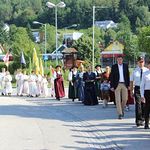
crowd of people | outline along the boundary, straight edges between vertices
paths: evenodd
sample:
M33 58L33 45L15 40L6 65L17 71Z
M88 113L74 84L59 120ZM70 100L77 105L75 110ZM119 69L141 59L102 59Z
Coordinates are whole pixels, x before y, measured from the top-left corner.
M103 71L100 65L95 65L95 71L92 70L92 66L88 66L86 69L82 64L78 69L75 65L70 70L68 76L69 85L68 86L68 98L74 101L77 99L85 105L97 105L99 100L103 100L103 108L106 108L108 106L108 102L113 102L117 109L118 119L122 119L124 116L124 110L129 104L133 104L135 100L135 122L137 126L143 126L145 121L144 129L149 129L150 98L150 62L148 63L148 67L145 67L145 61L143 57L139 57L137 61L137 66L132 73L129 73L129 69L127 64L123 63L123 57L118 55L116 64L112 65L112 67L107 66ZM49 95L48 86L49 78L45 75L35 74L34 70L29 74L26 73L26 71L21 71L19 68L15 76L17 91L17 95L22 96L27 95L25 96L35 97L42 96L46 97ZM62 69L60 65L57 65L50 79L51 88L51 96L54 96L55 92L55 97L58 101L65 96L64 80L62 73ZM3 68L0 74L0 81L1 91L2 95L6 95L10 96L12 93L12 78L9 72Z

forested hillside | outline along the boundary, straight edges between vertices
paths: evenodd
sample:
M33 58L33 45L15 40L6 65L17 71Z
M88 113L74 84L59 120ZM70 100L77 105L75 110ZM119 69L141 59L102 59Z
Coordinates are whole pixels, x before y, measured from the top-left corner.
M133 31L135 31L136 27L141 27L146 25L150 25L150 11L149 13L150 5L150 0L64 0L65 4L66 2L66 7L63 9L59 9L58 12L58 20L59 18L58 26L59 28L68 26L74 24L80 24L80 27L83 28L91 27L92 23L92 7L93 5L102 7L106 7L104 8L97 8L96 11L96 20L112 20L115 22L119 22L122 14L128 17L129 21L130 20ZM39 20L44 23L49 23L53 25L54 25L54 9L50 9L46 7L46 4L47 0L0 0L0 20L4 22L6 22L10 24L14 24L18 26L27 26L27 24L32 22L34 20ZM52 0L50 1L56 4L60 1L57 0Z
M125 47L124 52L127 61L135 62L136 57L138 56L140 52L147 52L147 54L150 54L150 0L64 0L66 7L64 8L58 8L58 12L57 16L58 22L58 45L61 45L63 41L63 33L73 32L73 30L66 29L74 25L78 25L76 29L85 34L78 41L74 42L73 47L77 49L80 59L88 60L90 63L92 60L92 56L93 48L92 50L93 31L92 27L93 19L93 6L96 6L95 13L95 21L113 20L117 24L117 28L111 28L104 30L99 28L95 28L95 50L94 48L95 56L95 62L100 63L100 51L102 50L110 44L110 42L117 40L121 42ZM19 67L20 63L18 63L20 59L21 51L24 51L25 57L27 61L27 67L29 64L29 56L31 59L34 46L40 54L45 51L44 43L44 39L41 43L35 43L33 39L32 33L33 29L38 29L43 35L45 30L44 25L46 25L46 38L47 36L46 52L50 53L56 49L55 42L56 37L55 28L55 8L48 8L46 5L47 0L0 0L0 43L7 51L10 47L12 49L12 53L14 57L13 68ZM9 32L4 32L3 27L6 22L10 27ZM57 4L61 1L58 0L49 0L51 2ZM38 21L42 23L42 25L33 24L33 21Z

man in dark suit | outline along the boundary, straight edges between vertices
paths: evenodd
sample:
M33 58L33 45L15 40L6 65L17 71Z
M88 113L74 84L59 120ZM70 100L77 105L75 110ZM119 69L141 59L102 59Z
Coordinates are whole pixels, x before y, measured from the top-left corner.
M115 92L115 96L116 104L118 115L118 119L122 119L122 118L124 115L124 108L126 105L128 97L128 90L130 82L129 73L128 65L124 63L123 62L123 58L121 55L117 57L117 64L114 64L112 67L110 76L110 80L111 90Z

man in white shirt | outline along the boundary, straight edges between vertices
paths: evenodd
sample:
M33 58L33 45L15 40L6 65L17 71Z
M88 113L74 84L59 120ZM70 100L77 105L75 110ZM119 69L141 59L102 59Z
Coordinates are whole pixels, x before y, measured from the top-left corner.
M145 66L144 68L145 60L144 62L144 57L139 57L137 60L137 66L133 71L130 77L130 89L131 95L133 95L133 91L134 91L135 103L135 122L137 126L138 128L138 126L142 126L143 125L144 117L144 104L141 100L140 90L140 86L142 78L143 73L147 71L148 70Z
M148 63L148 71L147 71L144 73L143 74L141 84L140 86L141 100L144 104L145 102L145 117L144 115L145 119L145 127L143 128L148 129L149 129L149 121L150 107L150 60Z
M116 104L118 115L118 119L122 119L123 116L124 118L124 108L126 105L128 97L128 90L130 82L129 73L128 65L124 63L123 62L123 58L122 56L118 56L117 59L117 64L114 64L112 67L110 77L110 82L111 90L115 92L115 98Z

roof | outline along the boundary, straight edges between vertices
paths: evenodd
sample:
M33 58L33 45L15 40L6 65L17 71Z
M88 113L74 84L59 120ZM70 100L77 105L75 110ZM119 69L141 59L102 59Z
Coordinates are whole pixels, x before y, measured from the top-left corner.
M123 53L124 45L117 41L115 41L112 43L107 47L106 47L102 53L103 54L116 54L114 53L118 54L122 54Z
M105 29L117 27L117 23L115 23L111 20L106 20L104 21L97 21L95 22L95 26Z
M77 53L77 50L74 48L66 48L61 52L64 53Z
M78 32L75 32L71 33L66 33L62 36L64 36L64 40L65 39L69 38L73 40L77 40L84 34L79 32Z
M65 48L67 48L65 44L64 45L60 45L57 49L57 53L61 53ZM52 54L56 54L56 50L51 53Z

